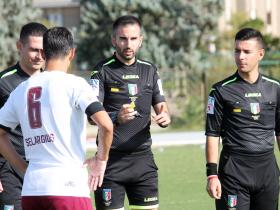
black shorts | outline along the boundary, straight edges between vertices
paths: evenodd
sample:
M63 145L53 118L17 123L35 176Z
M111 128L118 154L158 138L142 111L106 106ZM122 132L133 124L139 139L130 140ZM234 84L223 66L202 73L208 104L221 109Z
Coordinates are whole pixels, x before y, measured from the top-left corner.
M5 161L0 170L0 180L1 180L4 191L0 194L0 209L5 209L5 205L8 206L14 206L14 210L20 210L22 209L21 204L21 193L23 182L23 176L16 170L12 167L10 165L7 161Z
M219 170L219 177L222 187L222 195L220 200L216 200L216 209L219 210L278 210L279 186L279 169L274 154L272 153L261 156L254 157L242 156L235 154L230 154L222 152L220 159Z
M122 208L124 206L125 192L128 198L130 207L134 209L150 209L158 207L158 175L157 171L158 169L154 161L153 155L150 150L141 153L141 154L128 155L120 154L114 154L110 153L110 156L108 162L102 187L97 189L95 192L95 201L97 210L114 209Z

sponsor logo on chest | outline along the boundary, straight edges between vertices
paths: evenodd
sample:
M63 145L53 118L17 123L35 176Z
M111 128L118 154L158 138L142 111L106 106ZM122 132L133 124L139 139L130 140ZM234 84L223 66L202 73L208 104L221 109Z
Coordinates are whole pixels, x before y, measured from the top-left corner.
M122 79L126 80L133 79L139 79L139 75L124 75L123 74Z
M261 93L245 93L245 97L247 98L256 97L261 97L262 96Z

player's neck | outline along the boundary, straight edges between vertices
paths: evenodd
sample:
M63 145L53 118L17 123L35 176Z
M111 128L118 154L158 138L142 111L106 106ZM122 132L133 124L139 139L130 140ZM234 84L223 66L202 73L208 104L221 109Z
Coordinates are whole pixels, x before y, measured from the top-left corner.
M257 69L254 70L249 72L246 72L238 71L238 73L242 79L243 79L249 83L251 84L255 83L258 79L259 75L259 70Z
M20 68L27 74L30 76L32 76L40 72L40 69L31 69L26 66L20 61L19 64Z
M116 56L118 59L120 61L124 64L128 66L133 64L135 62L136 58L134 56L132 59L128 60L123 59L123 58L116 53Z
M70 62L65 59L51 59L47 61L46 62L46 70L49 71L58 71L67 72L68 68L70 64Z

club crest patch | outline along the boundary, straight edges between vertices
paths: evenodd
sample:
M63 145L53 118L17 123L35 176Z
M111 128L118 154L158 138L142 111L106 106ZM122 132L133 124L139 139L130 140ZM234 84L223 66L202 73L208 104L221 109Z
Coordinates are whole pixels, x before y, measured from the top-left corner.
M209 114L214 114L215 100L215 98L210 96L208 97L208 101L206 113Z

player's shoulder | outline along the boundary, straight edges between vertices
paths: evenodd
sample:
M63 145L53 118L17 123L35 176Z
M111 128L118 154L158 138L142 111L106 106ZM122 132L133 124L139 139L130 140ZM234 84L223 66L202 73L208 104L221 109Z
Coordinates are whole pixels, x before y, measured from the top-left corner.
M6 79L10 77L16 73L18 72L18 68L19 68L18 64L11 66L5 69L0 72L0 79L2 79L6 78Z
M280 81L272 77L265 75L261 74L261 77L264 82L266 82L270 83L274 85L280 86Z

